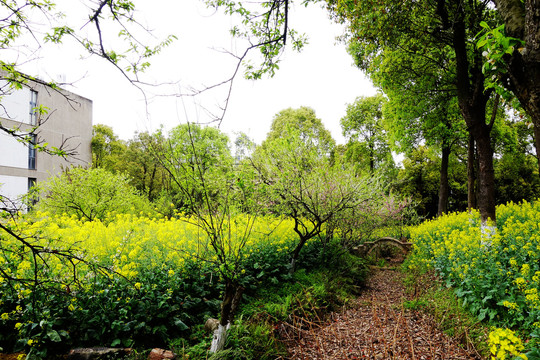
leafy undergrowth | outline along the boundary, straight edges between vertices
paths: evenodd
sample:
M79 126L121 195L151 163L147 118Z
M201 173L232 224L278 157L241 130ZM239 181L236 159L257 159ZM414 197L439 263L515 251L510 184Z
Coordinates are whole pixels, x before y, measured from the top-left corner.
M457 326L468 330L476 322L482 321L491 326L488 337L489 351L496 359L511 358L538 358L540 336L540 202L523 202L519 204L511 203L497 207L497 222L490 224L494 227L482 227L478 211L448 214L422 224L412 229L411 234L414 250L410 256L407 270L416 276L433 273L441 280L434 299L427 298L428 305L446 298L452 299L456 295L460 300L453 300L449 307L459 304L472 315L471 321ZM430 290L427 296L435 292ZM426 286L422 281L420 287Z
M405 275L404 281L410 300L404 302L403 306L408 309L421 311L432 316L442 331L455 339L467 350L474 350L482 359L521 359L536 360L540 359L540 354L537 349L539 344L535 338L530 338L530 332L518 329L514 330L498 328L499 324L482 319L475 315L470 310L456 294L456 290L446 286L433 270L421 271L408 269L407 261L401 266ZM526 339L524 344L521 339ZM522 352L526 352L526 358Z
M210 346L211 336L200 326L189 339L178 339L171 344L172 349L182 359L233 359L237 360L260 359L274 359L287 356L286 350L280 339L284 333L293 329L306 328L315 323L322 323L330 312L347 304L357 293L364 282L367 272L364 260L345 253L336 254L336 249L327 253L325 261L320 262L325 265L309 270L301 269L296 272L290 281L263 288L246 297L234 324L229 331L225 350L210 357L207 351Z

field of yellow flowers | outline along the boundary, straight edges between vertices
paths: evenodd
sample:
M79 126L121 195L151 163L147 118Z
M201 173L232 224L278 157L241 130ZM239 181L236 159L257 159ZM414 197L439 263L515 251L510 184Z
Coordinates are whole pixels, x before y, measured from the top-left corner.
M427 222L411 230L411 237L415 247L409 268L433 268L447 284L455 289L456 295L462 299L464 304L481 320L488 320L499 327L520 329L524 333L534 337L540 336L540 201L531 203L525 202L518 204L511 203L497 207L496 228L481 228L479 213L467 212L449 214ZM508 330L498 329L491 334L492 342L498 344L502 338L508 339L514 335Z
M186 335L188 329L219 313L220 293L224 286L216 268L220 264L209 249L205 233L190 219L181 219L127 215L112 215L109 221L81 221L73 217L62 216L54 217L39 212L31 220L17 224L15 229L28 242L43 249L56 249L39 254L40 260L27 248L23 251L19 243L3 234L0 263L4 276L0 278L0 347L7 351L24 351L45 356L47 351L61 351L72 345L133 346L150 344L154 346L164 345L172 339ZM296 238L290 220L266 217L258 218L250 228L249 240L240 248L238 239L245 238L246 226L250 220L239 214L227 224L227 250L239 260L238 277L240 282L248 291L268 282L275 283L287 277L290 252ZM307 244L303 251L303 265L308 267L317 247ZM60 252L72 254L72 258L59 256ZM10 277L24 280L16 282L9 281Z

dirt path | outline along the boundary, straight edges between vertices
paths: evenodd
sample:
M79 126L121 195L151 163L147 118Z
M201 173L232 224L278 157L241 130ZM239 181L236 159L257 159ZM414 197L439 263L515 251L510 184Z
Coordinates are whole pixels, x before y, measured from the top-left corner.
M311 330L297 331L295 337L287 341L290 359L379 359L383 360L396 359L438 359L445 360L482 359L476 354L459 347L456 341L442 333L430 317L420 312L404 309L402 305L405 294L400 272L388 269L376 269L367 281L367 287L350 308L341 312L331 314L330 319L324 326L312 326Z

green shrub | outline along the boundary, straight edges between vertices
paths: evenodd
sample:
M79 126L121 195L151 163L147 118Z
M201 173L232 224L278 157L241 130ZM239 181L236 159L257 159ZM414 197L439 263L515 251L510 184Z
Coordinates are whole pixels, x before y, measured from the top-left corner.
M104 221L110 212L138 214L142 211L146 212L150 210L150 206L148 200L138 194L135 188L129 184L129 180L126 175L111 173L101 168L86 169L82 168L71 168L64 171L60 176L49 179L38 187L39 199L36 209L53 214L63 214L74 215L78 218L91 221L97 219Z

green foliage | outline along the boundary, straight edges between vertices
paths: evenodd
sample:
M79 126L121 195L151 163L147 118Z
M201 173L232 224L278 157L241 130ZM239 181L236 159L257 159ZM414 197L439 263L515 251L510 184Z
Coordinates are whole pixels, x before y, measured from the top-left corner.
M47 246L56 243L67 244L66 237L75 233L77 258L64 264L60 261L52 261L55 252L40 254L49 266L43 269L46 282L37 287L28 282L12 283L10 277L24 275L32 265L29 261L22 261L20 256L31 260L32 253L16 255L4 248L0 253L0 261L2 265L0 315L0 342L6 351L22 350L38 358L62 352L70 347L91 346L168 347L169 342L186 349L186 353L206 354L207 344L199 329L207 317L214 317L219 311L222 293L225 289L219 263L202 257L205 253L193 256L191 251L183 252L166 231L169 227L181 243L187 243L187 234L179 221L139 218L125 215L116 217L116 222L105 225L98 220L82 222L66 217L45 217L38 223L25 225L40 230L40 237L51 238L51 231L59 237ZM346 297L345 290L361 283L366 271L362 260L342 253L340 245L324 246L318 241L307 242L301 258L300 269L295 281L303 278L297 298L308 297L310 306L302 311L315 313ZM288 272L289 256L286 247L293 243L286 233L274 232L263 240L249 244L238 264L243 269L237 280L245 289L245 299L254 299L260 291L279 292L286 295L288 290L278 290L292 281ZM249 324L246 328L234 330L230 343L261 356L274 345L260 341L269 328L253 327ZM100 271L87 271L89 264L80 262L86 258L98 263ZM329 267L332 271L326 275L316 274ZM77 264L75 276L67 269ZM263 228L271 228L271 222L261 224Z
M249 158L252 154L256 147L255 142L251 139L245 133L241 132L236 134L236 138L234 142L235 155L234 156L236 162L238 163L243 161Z
M225 13L239 20L239 25L233 26L230 32L233 37L245 39L249 45L240 59L243 63L245 70L244 76L248 79L260 79L266 75L272 77L279 68L280 58L284 51L287 42L292 43L293 50L300 51L307 41L305 37L299 34L289 26L288 12L291 5L288 1L251 2L238 2L234 0L204 0L209 8L222 8ZM254 49L259 50L259 57L255 60L248 57L249 52Z
M97 168L103 168L111 172L117 172L119 164L125 161L126 144L115 135L112 128L109 126L101 124L97 124L93 126L93 134L91 143L92 159L92 167Z
M373 241L380 237L393 236L399 239L404 236L405 227L409 225L418 223L416 211L416 206L409 197L407 198L388 192L382 182L373 179L369 184L369 192L371 195L369 199L358 204L354 207L341 212L338 217L331 221L331 227L333 230L333 236L336 237L344 248L350 249L367 241Z
M134 138L128 141L123 160L118 165L118 169L129 175L130 182L140 193L144 195L152 202L159 197L161 193L169 190L170 186L170 182L169 175L153 155L153 151L158 148L162 144L164 140L159 132L152 134L146 132L136 134Z
M53 213L74 215L78 218L91 221L95 219L106 220L110 213L137 213L149 210L149 204L145 199L138 195L135 189L130 185L127 177L122 174L113 174L101 168L86 169L80 168L66 169L59 177L54 177L39 185L37 189L40 199L35 209Z
M518 202L522 200L531 201L536 199L540 190L539 187L540 178L538 175L538 161L533 151L534 136L533 131L525 119L515 113L504 112L504 116L498 117L493 130L493 137L494 147L496 154L494 162L496 193L496 199L498 204L504 204L511 201Z
M169 193L176 208L181 212L190 213L197 211L210 211L207 201L214 202L222 201L229 189L228 185L232 179L232 169L233 159L230 153L228 136L217 129L209 126L205 127L190 123L177 126L170 131L168 138L161 143L156 143L150 150L156 162L168 172L171 182Z
M523 53L525 49L525 41L505 35L505 25L503 24L497 27L493 28L485 21L481 21L480 24L482 31L478 33L477 47L482 50L482 55L485 59L482 69L487 79L486 88L493 88L507 100L511 100L513 96L501 83L500 79L502 75L506 74L508 70L508 65L503 57L511 55L516 51Z
M530 203L524 202L520 204L511 203L498 207L499 215L495 229L491 234L480 228L480 220L477 213L461 213L451 214L423 224L412 231L412 240L415 245L410 269L433 268L446 284L453 287L456 295L460 298L463 306L468 308L480 320L492 321L494 325L520 329L533 337L538 336L538 319L539 309L538 291L540 284L540 254L538 220L539 202Z
M210 274L206 272L207 276L200 276L201 271L208 271L195 263L187 263L185 272L172 275L165 271L156 271L150 268L144 269L139 273L135 282L119 277L113 279L105 276L98 276L84 284L83 288L72 292L69 287L31 292L30 296L22 297L2 283L3 302L0 306L3 310L14 308L6 321L2 320L0 342L14 351L26 351L28 355L40 358L50 354L60 353L74 346L105 346L144 347L167 346L170 340L178 336L185 336L189 327L202 323L204 318L218 311L220 286L216 283L209 282Z
M289 126L286 132L287 136L269 139L254 153L253 163L265 187L266 207L268 211L294 219L294 230L298 236L298 241L292 252L292 260L291 267L292 271L304 244L310 239L322 233L326 226L348 209L354 208L371 197L375 191L371 186L371 178L357 178L353 171L340 166L331 167L329 158L326 154L326 146L306 136L296 129Z
M494 166L495 170L496 191L498 204L502 204L510 202L519 202L523 200L529 201L533 201L537 199L540 192L540 178L538 175L538 162L537 157L516 152L504 154L501 158L495 160Z
M308 243L302 254L299 263L301 267L290 277L286 280L259 287L248 299L247 303L242 308L242 313L244 317L274 322L279 321L284 321L292 314L303 317L308 313L314 318L326 311L334 309L348 302L352 294L354 294L363 283L368 273L366 264L364 259L351 255L348 251L344 251L339 242L332 242L321 248L319 243Z
M439 180L439 160L436 153L431 149L424 147L418 147L411 155L403 160L403 169L400 170L395 188L396 191L404 196L411 197L413 201L417 203L417 211L420 216L429 217L436 215L437 211Z
M209 359L216 360L220 359L225 360L244 360L260 359L270 360L275 359L279 356L285 356L286 352L283 345L279 340L274 333L274 328L269 324L258 324L244 321L241 317L231 328L228 336L225 350L212 355Z
M276 114L272 122L271 127L266 139L262 145L263 150L271 142L281 138L286 138L297 135L303 143L304 147L315 150L319 156L323 157L329 155L332 151L335 145L335 141L332 137L330 132L325 128L321 120L317 118L314 110L308 107L302 107L295 109L290 108L283 110Z
M158 160L155 158L154 154L159 148L163 146L165 140L159 130L153 134L146 132L136 134L133 138L126 142L119 140L117 136L109 126L99 124L94 125L92 143L91 141L92 155L92 166L95 168L103 168L113 173L124 173L128 175L130 183L138 190L140 194L144 195L151 201L156 200L163 191L168 191L170 182L169 175ZM166 210L172 200L171 195L167 201ZM159 206L163 214L163 206Z
M372 97L358 97L353 104L348 104L345 117L340 120L344 136L348 139L347 149L345 153L346 159L353 164L359 173L372 173L377 169L385 168L389 170L393 168L394 164L388 141L388 137L383 125L383 106L386 101L384 97L380 94Z

